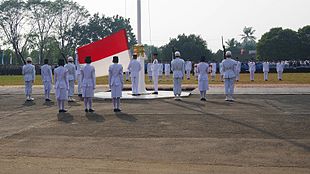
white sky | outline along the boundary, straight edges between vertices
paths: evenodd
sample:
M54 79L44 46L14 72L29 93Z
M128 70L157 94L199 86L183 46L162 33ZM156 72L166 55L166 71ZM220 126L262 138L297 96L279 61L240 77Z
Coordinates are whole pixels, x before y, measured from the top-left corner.
M201 36L208 44L208 48L215 52L221 48L221 36L224 36L224 42L228 39L235 38L239 40L244 26L252 27L257 31L253 34L258 38L273 27L281 27L296 30L306 25L310 25L310 0L142 0L142 42L145 44L152 44L156 46L161 46L168 43L170 38L175 38L180 34L196 34ZM107 16L112 16L118 14L131 19L131 24L136 32L137 0L73 0L84 6L89 10L91 14L98 12ZM148 3L150 6L150 21L149 18ZM149 20L151 27L151 36L150 33Z

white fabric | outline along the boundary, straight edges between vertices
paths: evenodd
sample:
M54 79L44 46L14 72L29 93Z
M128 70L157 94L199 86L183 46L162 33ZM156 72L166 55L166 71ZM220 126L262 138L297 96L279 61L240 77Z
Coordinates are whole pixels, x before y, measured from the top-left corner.
M159 68L158 75L161 76L163 75L163 68L164 68L162 63L157 64L159 65Z
M206 62L202 62L200 63L199 63L197 67L198 73L198 85L199 91L204 91L209 90L208 77L209 68L209 64L205 63Z
M268 72L264 72L264 80L268 80Z
M151 70L152 66L152 63L148 63L147 66L147 70L148 76L152 76L152 68Z
M123 81L123 69L122 65L115 63L111 65L110 64L109 71L109 86L111 90L111 97L114 98L122 97Z
M212 69L212 76L215 76L216 75L217 67L216 63L211 63Z
M185 70L185 64L184 60L178 57L172 61L171 64L171 69L173 72L173 77L176 78L183 78Z
M24 81L34 81L35 79L35 72L36 74L35 70L35 66L29 63L27 63L27 64L23 66L22 71L23 76L24 74Z
M227 58L223 60L222 63L223 78L225 79L228 78L235 78L236 76L236 70L237 62L234 60L230 58Z
M156 58L153 62L151 69L152 68L153 83L154 85L154 91L157 92L158 92L158 79L159 73L161 66L160 68L160 63L159 65L157 59Z
M165 64L165 76L169 77L170 75L170 70L171 72L170 68L170 64Z
M182 84L182 78L180 77L175 77L173 80L174 86L173 90L174 92L175 97L176 96L180 96L182 91L182 86L181 88Z
M62 66L60 66L54 70L54 79L55 87L54 85L55 91L55 95L57 100L67 100L68 98L69 83L68 78L68 70Z
M132 94L137 94L139 93L138 89L139 77L139 72L140 72L142 68L141 63L134 59L132 60L131 60L128 66L128 70L129 70L131 75L132 89Z
M263 72L269 72L269 62L263 62Z
M249 66L250 78L251 81L254 81L254 77L256 69L256 67L255 62L249 62L248 65Z
M69 80L74 80L75 82L76 76L76 66L72 63L69 62L69 63L64 66L67 70L68 68L68 80L71 81Z
M49 94L51 90L52 86L52 69L50 65L44 64L46 65L41 66L41 73L42 81L44 86L44 90L45 98L49 99Z
M96 87L96 80L95 69L92 65L88 64L86 64L81 70L82 89L82 96L85 97L94 97L94 91Z
M235 78L225 78L224 84L225 88L225 95L231 97L232 97L232 96L234 93L234 88Z

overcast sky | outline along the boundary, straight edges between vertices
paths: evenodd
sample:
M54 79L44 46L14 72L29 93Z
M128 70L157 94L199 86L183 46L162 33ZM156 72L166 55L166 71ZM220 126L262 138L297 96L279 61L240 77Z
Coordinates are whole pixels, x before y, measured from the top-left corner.
M244 26L253 27L256 31L254 34L259 40L260 36L274 27L290 28L296 30L306 25L310 25L310 0L142 0L142 42L145 44L152 44L156 46L161 46L168 43L170 38L174 38L181 34L195 34L200 35L203 39L207 41L208 47L214 52L221 48L221 36L224 36L224 40L235 38L239 40ZM89 10L91 14L98 12L108 16L112 16L117 14L131 19L131 23L136 35L136 19L137 7L136 9L137 0L74 0Z

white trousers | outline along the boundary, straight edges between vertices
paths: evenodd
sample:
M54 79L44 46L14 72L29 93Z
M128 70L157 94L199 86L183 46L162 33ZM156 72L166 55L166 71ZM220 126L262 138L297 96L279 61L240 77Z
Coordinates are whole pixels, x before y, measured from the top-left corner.
M154 90L154 92L158 92L158 76L154 75L156 76L153 76Z
M250 80L253 81L254 81L254 76L255 72L254 71L250 71Z
M279 71L278 74L278 80L280 80L281 79L282 81L283 71Z
M175 96L180 95L181 95L182 89L181 85L182 87L182 78L181 77L179 78L174 78L173 80L174 86L173 91L174 89L174 94Z
M50 93L52 86L52 82L50 81L45 81L43 82L44 86L44 90L45 98L48 99L50 98Z
M139 76L135 77L131 77L132 87L132 94L138 94L138 88Z
M33 85L32 81L25 81L25 95L27 96L31 96L32 94L32 85Z
M73 80L69 80L69 87L68 96L71 97L74 95L74 91L75 81Z
M234 92L234 88L235 78L225 78L224 84L225 88L225 95L232 97L232 96Z
M78 94L82 94L82 81L80 73L77 77L78 79Z
M268 80L268 72L264 72L264 80Z
M190 79L190 71L188 70L187 69L186 74L187 79Z

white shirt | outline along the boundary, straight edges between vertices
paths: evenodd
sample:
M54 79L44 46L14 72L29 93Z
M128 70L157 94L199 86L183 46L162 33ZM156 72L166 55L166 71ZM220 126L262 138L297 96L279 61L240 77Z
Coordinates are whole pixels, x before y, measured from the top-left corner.
M118 86L123 84L123 68L121 64L113 63L115 64L110 65L109 68L109 85L112 86Z
M128 67L129 72L130 70L131 76L132 77L138 77L139 75L139 73L142 68L141 64L136 59L132 59L129 64Z
M249 69L250 72L255 72L256 70L255 62L250 62L248 63Z
M23 76L24 74L24 81L34 81L35 79L35 72L36 74L35 70L35 66L29 63L27 63L27 64L23 66L22 71Z
M239 74L241 71L241 62L240 61L236 61L237 65L236 66L236 70Z
M209 67L208 63L202 62L200 62L197 66L197 70L199 75L198 76L198 80L208 80L208 71Z
M94 90L96 86L96 82L95 69L92 65L88 64L86 64L81 70L81 74L82 86L85 87L93 87Z
M183 78L185 70L185 64L184 60L178 57L176 59L172 60L171 65L171 69L173 72L173 77L176 78Z
M152 76L156 77L155 76L157 77L159 74L160 68L160 64L157 63L159 62L155 59L153 62L152 67L151 65L152 75Z
M263 72L269 72L269 62L263 62Z
M223 60L222 63L222 69L224 77L225 78L232 78L236 77L236 70L237 62L234 60L230 58L227 58Z
M283 72L285 64L283 63L279 63L281 62L277 63L276 68L277 72Z
M69 62L69 63L64 66L67 70L68 68L68 80L75 80L76 78L75 79L76 73L76 68L74 64Z
M62 66L57 67L54 71L54 75L55 89L60 88L62 88L69 89L68 74L68 70Z
M41 71L42 81L45 82L52 81L52 69L50 65L44 64L46 65L41 66Z
M191 71L192 69L192 65L191 61L186 61L185 66L185 70L187 71Z

